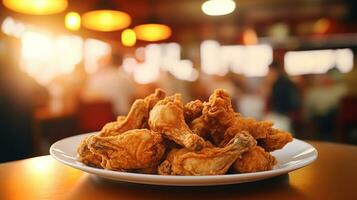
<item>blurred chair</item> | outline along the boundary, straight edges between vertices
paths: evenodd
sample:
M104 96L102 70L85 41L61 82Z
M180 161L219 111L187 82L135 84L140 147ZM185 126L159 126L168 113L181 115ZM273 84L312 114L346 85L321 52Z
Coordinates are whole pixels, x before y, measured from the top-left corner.
M102 127L108 122L113 121L115 120L115 116L113 112L113 107L111 103L109 102L104 101L96 102L98 101L94 102L80 102L78 106L77 113L77 124L78 130L80 133L84 133L96 131L101 130Z
M337 140L341 142L347 142L348 138L348 132L350 128L356 128L357 130L357 97L353 96L347 96L343 98L342 98L339 105L338 116L338 131Z

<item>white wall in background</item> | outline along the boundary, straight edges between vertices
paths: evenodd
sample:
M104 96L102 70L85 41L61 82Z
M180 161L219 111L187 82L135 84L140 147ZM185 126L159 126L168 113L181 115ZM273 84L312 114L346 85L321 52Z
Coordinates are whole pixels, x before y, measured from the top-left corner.
M353 53L351 49L338 49L336 50L330 49L326 50L321 50L299 51L290 51L285 54L284 58L285 68L286 72L290 75L317 74L322 74L335 67L341 71L342 73L346 73L352 70L353 66Z
M263 44L261 45L227 45L229 46L220 45L217 41L211 40L206 40L201 43L201 68L202 72L207 74L214 75L218 75L222 76L226 74L230 70L235 73L240 74L250 77L258 77L265 76L268 72L269 66L272 62L273 58L273 51L271 46Z

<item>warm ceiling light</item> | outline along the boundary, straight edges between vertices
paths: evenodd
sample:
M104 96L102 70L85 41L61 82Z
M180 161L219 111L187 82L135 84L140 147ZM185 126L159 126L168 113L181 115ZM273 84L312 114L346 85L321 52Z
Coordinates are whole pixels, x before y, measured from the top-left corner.
M232 13L235 9L236 5L234 1L232 0L210 0L203 3L201 8L204 13L208 15L214 16L225 15Z
M169 26L168 26L161 24L145 24L134 27L134 30L138 39L146 41L151 41L149 42L164 40L170 37L172 32Z
M322 34L327 32L331 25L331 23L328 19L324 18L322 18L318 20L314 25L313 29L315 33L319 33Z
M258 38L257 34L255 30L251 28L250 28L243 30L243 36L242 41L243 39L243 44L248 45L253 45L258 43Z
M83 26L87 27L86 28L94 30L107 32L108 31L114 31L123 29L129 26L131 22L131 18L127 13L119 11L113 10L96 10L85 13L82 17L83 25Z
M75 12L70 12L66 14L65 19L65 24L66 28L70 30L75 31L80 29L81 19L79 14Z
M135 45L136 41L136 36L135 32L131 29L127 29L123 31L121 36L122 44L125 46L131 47Z
M63 11L67 8L68 4L67 0L3 0L3 5L9 9L13 11L26 14L41 15L46 15L58 13Z

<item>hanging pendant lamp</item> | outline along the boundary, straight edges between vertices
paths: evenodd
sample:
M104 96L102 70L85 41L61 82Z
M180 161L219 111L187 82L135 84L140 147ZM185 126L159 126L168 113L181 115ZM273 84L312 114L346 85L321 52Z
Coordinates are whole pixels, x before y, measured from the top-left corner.
M131 18L127 13L120 11L117 10L117 6L111 1L105 0L99 0L95 10L90 11L83 14L82 17L82 22L83 26L89 29L97 31L109 32L110 31L115 31L123 29L127 27L131 24Z
M170 27L166 25L158 23L147 23L149 24L144 24L134 27L134 30L138 39L140 40L147 41L151 42L164 40L169 38L171 36L172 32Z
M172 32L171 28L167 25L164 24L160 22L160 20L155 17L155 14L153 10L150 12L152 12L150 17L148 21L144 24L139 25L133 28L134 32L135 31L137 39L152 42L159 41L167 39L171 36ZM151 5L156 5L155 2L157 1L152 0Z
M68 6L68 1L66 0L2 0L3 5L10 10L20 13L24 14L39 15L47 15L59 13L65 10Z

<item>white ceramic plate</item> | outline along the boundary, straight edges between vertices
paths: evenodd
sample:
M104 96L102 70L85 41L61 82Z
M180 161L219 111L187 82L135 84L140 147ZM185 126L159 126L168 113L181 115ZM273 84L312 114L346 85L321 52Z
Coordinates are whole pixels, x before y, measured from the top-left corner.
M309 164L316 160L318 154L316 149L309 144L301 140L295 139L284 147L283 149L272 152L272 153L277 159L278 163L272 170L260 172L237 174L222 175L200 176L173 176L153 175L133 173L113 171L86 166L77 160L77 155L76 150L78 145L83 138L93 133L89 133L66 138L56 142L50 148L50 153L54 158L63 163L70 166L86 172L92 174L109 179L127 182L147 184L158 185L192 186L205 185L217 185L232 184L255 181L265 179L290 172L291 171L296 170Z

